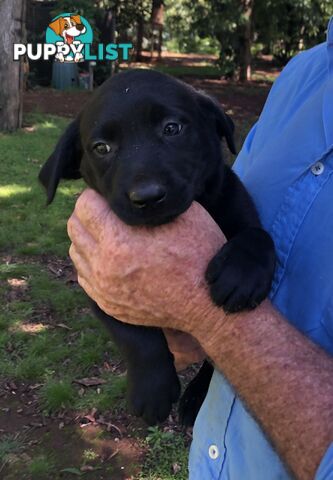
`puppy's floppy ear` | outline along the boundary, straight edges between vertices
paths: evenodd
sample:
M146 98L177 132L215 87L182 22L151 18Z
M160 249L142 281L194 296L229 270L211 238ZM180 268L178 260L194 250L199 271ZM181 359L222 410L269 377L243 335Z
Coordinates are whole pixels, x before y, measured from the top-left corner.
M57 35L61 35L61 33L63 30L64 23L64 19L61 17L59 17L48 25Z
M80 163L82 155L82 149L80 141L79 128L79 123L77 119L69 125L61 137L56 146L54 151L43 166L39 174L39 180L46 189L47 195L47 204L50 204L53 200L60 179L76 179L81 178L80 167Z
M217 132L220 137L225 137L229 149L233 154L237 153L234 140L234 124L230 116L225 113L220 105L217 100L203 93L199 93L199 103L205 114L212 118L215 123Z

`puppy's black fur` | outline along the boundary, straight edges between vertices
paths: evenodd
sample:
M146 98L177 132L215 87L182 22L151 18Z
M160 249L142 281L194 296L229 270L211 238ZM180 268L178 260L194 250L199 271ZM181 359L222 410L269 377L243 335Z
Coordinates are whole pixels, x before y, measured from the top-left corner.
M209 212L227 237L228 242L209 263L206 274L212 300L228 312L254 308L268 295L275 263L274 245L270 237L262 228L253 202L239 179L223 162L220 139L225 138L229 148L234 154L233 123L216 101L174 78L153 71L133 70L115 76L107 81L97 90L76 120L71 123L59 141L54 151L41 170L39 177L47 191L48 203L53 200L60 178L81 178L107 200L112 210L127 224L156 226L171 221L187 209L195 199ZM180 386L173 360L161 329L130 326L122 323L102 312L94 303L93 311L107 326L114 340L123 352L128 367L128 395L133 411L151 424L164 420L169 414L172 404L179 398ZM192 424L207 392L213 369L206 361L197 377L190 383L181 401L180 411L184 424Z

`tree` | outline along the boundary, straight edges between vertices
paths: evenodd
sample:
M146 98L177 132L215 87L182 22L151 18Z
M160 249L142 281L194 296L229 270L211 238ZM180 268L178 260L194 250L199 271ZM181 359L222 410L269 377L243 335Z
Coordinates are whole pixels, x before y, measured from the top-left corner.
M25 0L1 0L0 5L0 15L1 21L0 30L1 34L0 51L0 131L13 131L21 127L22 123L23 85L24 72L23 71L23 60L17 61L13 61L13 43L22 43L25 39Z
M258 35L258 41L262 42L265 46L266 51L273 54L275 58L285 63L298 52L303 49L309 48L325 40L325 33L328 20L333 13L333 4L331 0L269 0L265 2L261 1L256 1L254 12L254 21Z
M180 46L186 51L195 46L194 40L196 35L203 39L213 39L218 41L220 48L220 55L219 62L224 76L231 77L238 75L239 79L245 81L251 78L251 50L256 42L257 51L263 48L266 53L273 54L275 58L285 63L299 51L324 41L328 19L333 15L333 0L198 0L194 2L190 0L166 0L166 24L169 34L177 39Z
M241 15L240 24L238 28L239 42L239 79L242 81L246 81L251 80L251 55L252 33L252 26L253 10L254 0L242 0L242 11Z
M202 38L211 37L218 41L220 48L220 55L219 62L225 77L234 77L238 71L240 80L249 80L251 76L251 46L253 34L252 31L252 24L254 0L202 0L195 2L188 0L181 3L182 7L175 9L174 17L172 20L174 31L179 31L183 38L197 33ZM174 1L170 0L166 5L166 11L168 15L168 8ZM171 24L170 19L167 24Z

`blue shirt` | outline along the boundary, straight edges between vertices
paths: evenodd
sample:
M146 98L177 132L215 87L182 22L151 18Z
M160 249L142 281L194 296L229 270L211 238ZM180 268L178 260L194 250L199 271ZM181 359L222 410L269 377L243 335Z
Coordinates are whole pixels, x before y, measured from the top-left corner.
M273 303L292 325L333 355L333 19L331 19L326 42L298 55L290 61L274 84L260 118L249 133L235 164L234 168L254 199L264 226L274 239L278 258L277 267L270 296ZM260 428L237 395L219 371L215 371L207 396L195 423L189 463L190 480L282 480L292 478ZM316 475L316 480L333 480L333 443L323 458Z

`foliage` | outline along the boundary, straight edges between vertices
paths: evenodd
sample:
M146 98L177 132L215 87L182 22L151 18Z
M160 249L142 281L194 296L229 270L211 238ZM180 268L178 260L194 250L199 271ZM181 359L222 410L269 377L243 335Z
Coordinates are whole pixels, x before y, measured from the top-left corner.
M183 46L183 51L188 51L198 45L197 36L203 41L205 39L210 39L209 45L213 45L218 49L220 58L219 61L224 76L228 77L232 77L239 62L240 38L240 30L245 19L243 15L243 2L232 0L201 0L196 2L176 0L167 0L166 4L167 16L167 27L170 28L172 34L178 38Z
M325 40L325 33L328 21L333 12L333 4L331 0L269 0L265 2L256 0L255 4L254 15L254 21L256 30L257 40L263 43L266 51L272 54L284 63L299 51L303 49L309 48Z
M251 38L252 43L258 43L266 53L271 53L278 59L285 62L301 49L308 48L324 40L328 19L333 13L333 4L331 0L253 0L253 14L249 20L245 13L246 0L198 0L194 2L187 0L166 0L166 26L170 37L177 40L177 45L180 50L185 52L198 50L200 45L198 38L210 45L219 46L220 58L220 64L225 76L233 76L242 61L240 54L241 50L244 24L250 20L252 33Z
M58 0L55 14L64 11L68 11L80 14L86 17L92 25L95 31L97 31L102 41L111 41L110 36L110 22L113 16L115 20L116 37L120 40L128 35L133 38L138 20L143 17L146 22L149 20L151 12L151 0L138 0L134 2L131 0L94 0L79 0L75 2L75 8L73 12L73 4L72 0Z

